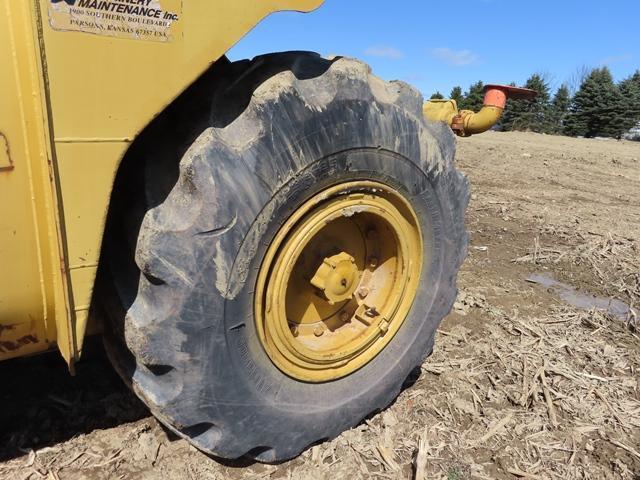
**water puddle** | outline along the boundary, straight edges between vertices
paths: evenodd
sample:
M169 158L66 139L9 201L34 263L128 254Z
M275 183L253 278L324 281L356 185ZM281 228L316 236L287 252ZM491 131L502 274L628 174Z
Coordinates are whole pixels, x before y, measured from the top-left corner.
M630 314L630 307L625 303L619 300L608 298L597 297L579 292L569 285L555 280L551 275L545 274L534 274L525 279L529 282L537 284L552 290L565 302L577 308L588 310L593 308L604 311L622 320L626 321Z

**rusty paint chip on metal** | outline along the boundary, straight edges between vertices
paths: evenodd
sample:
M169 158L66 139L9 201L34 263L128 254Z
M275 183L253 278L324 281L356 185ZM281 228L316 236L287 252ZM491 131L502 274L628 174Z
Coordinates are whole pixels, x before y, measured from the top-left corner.
M55 30L81 32L113 37L139 40L169 42L178 35L182 5L182 0L49 0L49 24Z
M14 168L13 162L11 158L8 140L4 134L0 131L0 172L5 171L12 171Z

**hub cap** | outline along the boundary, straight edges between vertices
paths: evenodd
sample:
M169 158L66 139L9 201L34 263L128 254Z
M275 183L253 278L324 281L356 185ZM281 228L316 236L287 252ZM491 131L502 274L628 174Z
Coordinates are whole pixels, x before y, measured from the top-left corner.
M274 364L287 375L307 382L323 382L343 377L360 368L382 351L402 325L410 309L418 288L423 256L422 239L417 218L410 204L394 189L376 182L355 181L328 188L307 201L290 217L277 234L267 251L258 276L255 298L255 314L258 335L263 347Z

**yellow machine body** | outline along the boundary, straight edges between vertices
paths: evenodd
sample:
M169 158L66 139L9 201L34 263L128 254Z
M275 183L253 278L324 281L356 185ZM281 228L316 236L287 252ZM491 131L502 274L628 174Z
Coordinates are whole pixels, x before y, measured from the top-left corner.
M194 80L265 16L279 10L309 11L319 6L324 0L187 0L6 0L0 6L0 196L0 360L44 351L56 345L70 366L80 357L114 176L128 147L145 126Z

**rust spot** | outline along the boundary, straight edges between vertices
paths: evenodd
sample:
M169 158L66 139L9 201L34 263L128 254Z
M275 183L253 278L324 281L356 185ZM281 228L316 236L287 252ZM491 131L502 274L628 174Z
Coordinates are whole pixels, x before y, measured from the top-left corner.
M0 324L0 336L1 336L3 331L6 330L12 330L15 328L15 324L8 324L4 325Z
M29 334L24 336L20 338L15 342L11 341L0 341L0 352L11 352L17 350L22 347L29 344L38 343L38 339L33 335Z
M8 141L5 135L0 131L0 172L11 171L15 169L10 153L10 149Z

